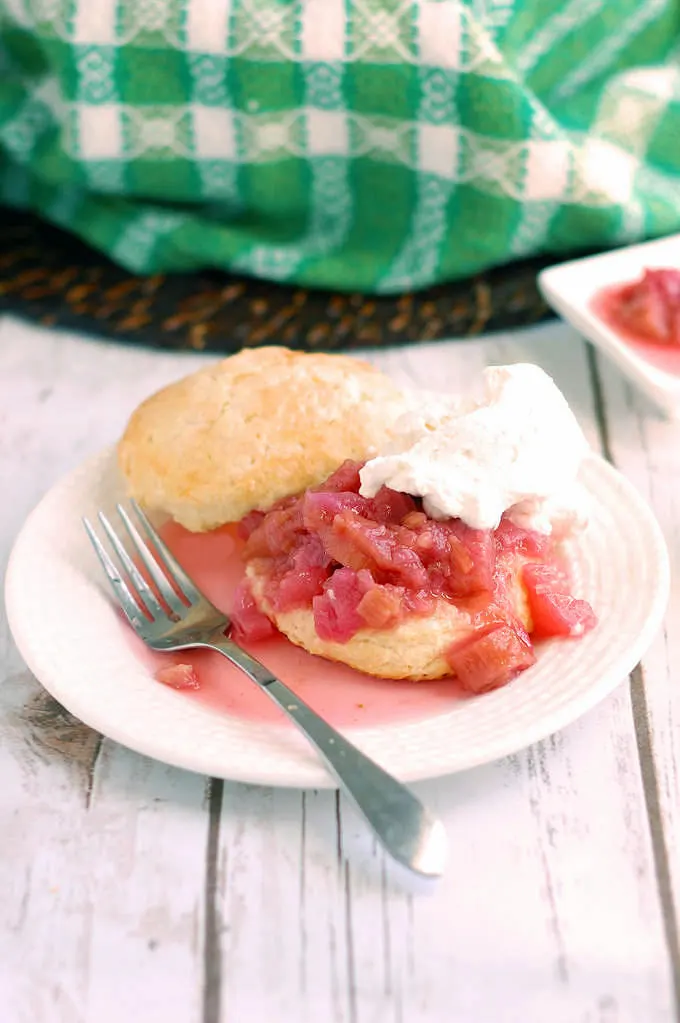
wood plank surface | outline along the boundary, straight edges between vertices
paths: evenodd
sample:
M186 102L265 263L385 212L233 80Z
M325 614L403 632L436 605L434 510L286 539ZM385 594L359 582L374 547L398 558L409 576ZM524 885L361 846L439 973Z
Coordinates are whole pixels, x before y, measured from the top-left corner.
M346 802L331 792L272 790L206 780L157 764L102 739L55 705L23 668L2 618L0 638L0 1023L251 1023L618 1023L670 1023L677 1020L678 701L675 689L680 645L669 624L629 686L624 684L592 713L549 740L491 766L416 787L447 825L451 850L449 871L439 884L418 883L386 860ZM6 497L0 504L0 557L3 563L25 514L49 485L90 453L116 438L131 408L146 394L199 364L202 357L144 352L46 332L0 320L0 465ZM536 361L550 371L573 405L593 445L608 452L651 502L667 536L675 569L680 559L680 431L633 397L614 369L598 366L568 328L552 324L515 335L381 352L374 360L400 380L439 390L466 387L489 362ZM677 615L680 596L674 586L668 623Z

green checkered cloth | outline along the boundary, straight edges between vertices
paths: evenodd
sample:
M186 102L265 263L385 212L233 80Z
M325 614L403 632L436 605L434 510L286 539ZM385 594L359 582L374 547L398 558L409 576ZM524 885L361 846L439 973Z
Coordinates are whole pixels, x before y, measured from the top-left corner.
M330 0L0 0L0 204L32 210L77 234L133 272L146 273L217 268L313 287L394 293L460 278L502 262L539 253L609 246L680 230L680 5L676 0Z

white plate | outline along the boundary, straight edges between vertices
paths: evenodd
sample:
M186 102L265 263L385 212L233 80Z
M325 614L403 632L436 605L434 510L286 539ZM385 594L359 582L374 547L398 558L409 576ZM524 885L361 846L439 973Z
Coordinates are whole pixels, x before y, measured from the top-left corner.
M54 487L30 516L15 544L6 579L7 612L17 645L32 672L59 702L90 726L133 750L193 771L258 784L304 787L331 787L335 784L302 738L291 727L266 724L216 712L154 681L123 635L121 622L106 594L104 579L81 526L81 516L110 509L122 493L112 453L107 450ZM592 497L593 519L575 554L578 588L597 610L601 624L580 642L558 641L543 646L537 664L507 687L477 698L456 700L434 715L367 728L346 731L363 750L405 781L444 775L500 758L555 732L592 707L625 678L646 650L660 624L668 596L669 572L666 548L655 519L633 487L613 468L593 455L583 467L583 482Z
M593 298L603 288L636 280L645 268L680 268L680 235L676 234L662 239L556 265L541 272L538 277L538 285L548 303L586 338L605 352L631 380L665 411L672 416L680 415L680 375L667 372L655 365L625 343L590 307Z

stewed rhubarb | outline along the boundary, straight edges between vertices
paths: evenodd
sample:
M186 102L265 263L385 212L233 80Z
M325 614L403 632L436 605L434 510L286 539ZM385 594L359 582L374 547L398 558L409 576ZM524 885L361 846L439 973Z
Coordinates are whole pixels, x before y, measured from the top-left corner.
M629 339L660 345L680 346L680 270L672 268L646 269L639 280L605 289L595 299L594 308L611 326L620 331Z
M579 636L596 624L588 603L572 598L549 537L520 528L504 517L496 530L474 530L458 519L436 521L424 514L421 501L383 487L371 500L359 495L361 463L345 462L323 485L277 503L267 513L253 512L241 521L239 529L245 542L244 561L257 563L258 575L265 576L264 599L277 612L310 609L319 638L345 644L362 629L389 630L409 616L431 616L440 600L450 601L469 614L475 628L462 642L457 638L446 659L464 687L475 692L503 685L535 661L532 643L516 611L517 581L524 588L536 636ZM236 630L243 637L265 638L272 626L258 608L247 586L241 587L233 615Z

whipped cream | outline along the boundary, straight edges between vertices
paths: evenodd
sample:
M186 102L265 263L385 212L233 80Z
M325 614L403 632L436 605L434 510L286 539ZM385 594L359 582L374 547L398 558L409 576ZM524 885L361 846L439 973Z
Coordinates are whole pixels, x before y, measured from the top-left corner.
M382 486L422 498L425 512L434 519L459 518L473 528L490 529L497 527L504 512L518 525L541 532L565 535L586 523L586 510L583 493L577 482L579 467L590 448L564 396L548 374L533 364L489 367L482 374L483 395L480 400L423 395L420 407L400 417L395 424L390 445L381 456L369 460L361 471L361 495L372 498Z

